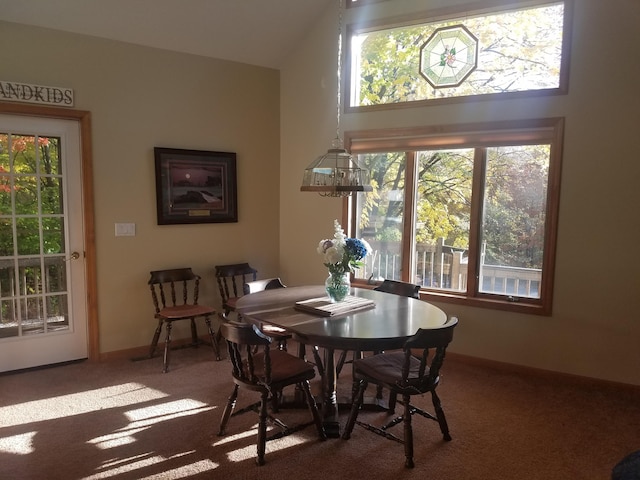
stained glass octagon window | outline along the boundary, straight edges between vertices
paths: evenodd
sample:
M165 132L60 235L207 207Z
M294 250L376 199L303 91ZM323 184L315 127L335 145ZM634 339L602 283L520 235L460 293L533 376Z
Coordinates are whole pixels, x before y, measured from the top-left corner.
M420 74L435 88L455 87L461 84L476 68L478 56L478 39L462 24L438 28L422 46L420 52Z

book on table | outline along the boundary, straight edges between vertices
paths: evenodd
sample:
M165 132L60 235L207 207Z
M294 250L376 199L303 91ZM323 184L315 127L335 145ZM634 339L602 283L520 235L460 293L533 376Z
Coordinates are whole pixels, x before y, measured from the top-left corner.
M328 296L315 298L296 302L294 307L299 310L323 316L333 316L350 313L375 307L375 302L369 299L348 295L343 301L334 303L330 300Z

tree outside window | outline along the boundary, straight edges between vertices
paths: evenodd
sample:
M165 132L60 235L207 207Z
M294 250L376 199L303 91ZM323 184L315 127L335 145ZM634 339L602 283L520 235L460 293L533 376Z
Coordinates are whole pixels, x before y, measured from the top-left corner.
M568 1L552 2L541 0L537 6L519 9L516 2L510 7L501 6L502 11L478 14L468 11L453 14L445 21L429 21L430 16L438 17L438 12L425 12L425 20L418 22L414 20L404 25L389 27L382 22L376 25L352 25L350 29L346 78L350 78L350 86L346 89L348 106L356 112L358 108L412 102L421 102L462 97L542 91L559 92L566 90L567 81L564 37L569 34L564 24ZM461 24L479 40L477 67L459 86L448 88L433 88L420 73L420 50L435 30Z
M452 126L412 131L409 142L403 131L384 130L378 138L353 132L345 134L352 151L371 172L373 192L358 195L351 200L353 233L371 243L373 254L366 258L366 267L357 272L358 279L372 283L386 278L420 284L425 294L438 295L445 299L504 308L524 309L550 314L558 201L562 120L558 118L515 122L510 129L487 124L463 127ZM466 138L464 145L446 146L447 133L458 132L457 138Z

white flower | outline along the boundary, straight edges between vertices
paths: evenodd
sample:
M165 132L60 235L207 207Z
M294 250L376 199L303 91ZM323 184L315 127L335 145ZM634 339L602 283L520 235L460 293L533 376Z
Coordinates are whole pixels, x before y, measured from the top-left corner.
M347 238L340 224L337 220L334 220L334 230L335 232L334 237L338 243L344 244L346 242L346 238Z
M364 265L362 259L372 252L371 246L366 241L358 239L347 238L339 222L334 219L334 239L322 239L317 246L317 253L323 256L323 262L329 269L332 274L338 273L342 274L346 272L351 271Z
M317 252L322 255L326 254L327 249L333 246L333 241L329 239L325 239L320 241L318 246L317 248Z
M334 264L339 263L343 258L344 249L337 246L332 246L326 250L325 255L325 263Z

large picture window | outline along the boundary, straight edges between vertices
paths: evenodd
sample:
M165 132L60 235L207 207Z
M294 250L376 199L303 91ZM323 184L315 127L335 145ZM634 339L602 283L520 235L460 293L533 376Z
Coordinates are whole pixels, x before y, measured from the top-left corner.
M447 101L462 98L488 98L495 95L510 96L566 93L568 82L568 44L571 0L557 1L540 1L532 3L507 2L489 9L485 2L467 5L464 11L428 11L422 20L413 15L405 21L397 19L350 25L347 34L348 40L345 78L350 82L345 88L347 110L356 111L369 108L391 107L401 104L419 104ZM461 72L454 82L444 82L440 85L432 79L446 74ZM465 65L466 61L474 62L473 66Z
M357 271L355 282L375 283L387 278L420 284L423 294L437 296L444 300L544 314L551 312L559 188L563 119L542 119L502 123L345 133L346 145L371 172L373 192L360 194L351 199L351 233L371 243L373 254L367 257L365 267Z

